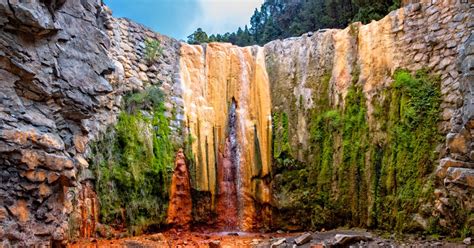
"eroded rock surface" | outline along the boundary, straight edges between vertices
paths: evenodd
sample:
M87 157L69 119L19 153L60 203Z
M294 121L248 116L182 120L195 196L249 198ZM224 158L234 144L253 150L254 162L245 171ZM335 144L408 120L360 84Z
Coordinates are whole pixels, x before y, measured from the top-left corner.
M96 123L93 118L104 106L104 99L114 89L105 78L112 70L113 66L107 51L110 47L110 41L102 26L105 7L96 1L6 1L0 1L0 100L0 205L7 208L0 222L0 239L3 245L33 246L50 245L67 239L69 215L73 210L74 192L71 188L78 185L77 178L82 166L80 162L84 147L77 146L76 137L88 136Z
M90 169L90 144L118 119L124 94L157 85L165 94L165 105L173 134L174 143L183 148L187 137L192 136L196 178L192 180L195 221L210 221L204 213L215 211L218 157L225 151L230 102L237 102L239 149L240 204L244 205L240 227L245 230L269 225L270 205L278 208L285 198L285 194L271 196L271 185L278 182L278 175L272 174L272 132L283 133L272 129L272 114L286 112L288 147L275 147L290 154L297 163L311 161L317 154L311 153L310 126L312 109L323 104L339 107L345 106L345 99L352 84L362 85L370 132L381 141L384 137L375 121L373 103L381 100L378 94L391 87L392 75L398 67L414 71L425 67L441 77L442 111L438 131L446 137L446 142L438 147L439 165L432 165L435 182L434 203L428 202L424 207L429 216L440 217L440 224L448 228L473 225L473 219L459 219L459 210L473 212L474 154L472 141L473 115L473 24L470 4L457 1L420 1L393 12L382 20L365 25L357 23L343 30L323 30L296 38L274 41L262 47L241 48L228 44L188 45L158 34L129 20L112 18L110 9L95 0L71 1L30 1L0 0L0 235L1 245L23 246L61 244L66 240L95 236L100 205L94 192L94 175ZM164 53L153 61L146 60L146 43L148 39L160 40ZM372 225L368 215L375 200L369 195L361 208L359 225ZM306 213L295 211L287 228L297 228ZM335 144L334 161L342 161L340 154L341 144ZM414 222L424 227L426 216L413 215Z

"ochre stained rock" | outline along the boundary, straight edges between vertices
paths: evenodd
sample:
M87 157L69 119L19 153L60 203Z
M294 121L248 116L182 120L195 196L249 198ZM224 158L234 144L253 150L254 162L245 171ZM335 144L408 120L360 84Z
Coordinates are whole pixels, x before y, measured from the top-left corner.
M81 215L80 236L82 238L89 238L94 237L94 235L98 221L98 214L99 208L97 196L94 190L94 188L91 183L86 182L83 186L79 198L80 205L79 207Z
M224 153L219 152L219 157L217 177L218 186L217 207L218 218L217 223L221 229L226 230L232 230L238 226L238 209L237 186L237 179L236 166L232 162L231 147L230 140L227 138Z
M182 228L186 229L189 228L192 220L192 205L191 190L189 173L188 169L186 165L185 156L181 148L176 155L174 173L173 173L170 196L170 200L169 204L167 220L168 224L169 224L176 228Z
M10 212L16 217L17 217L20 222L26 222L29 220L30 212L29 213L27 202L24 200L18 200L13 206L9 207Z
M215 203L217 187L216 183L218 152L224 152L227 135L227 127L231 102L235 101L237 108L237 138L239 154L238 164L239 184L237 190L239 199L240 217L239 227L243 230L255 229L256 211L255 201L257 192L265 192L269 195L270 187L266 184L258 184L258 188L252 187L255 180L269 175L271 168L270 156L271 132L271 103L269 82L266 70L264 51L262 47L246 47L242 48L225 43L210 43L205 46L182 44L180 61L181 79L183 86L184 111L188 130L194 141L192 145L196 171L196 186L198 190L211 192ZM269 200L269 196L258 198ZM260 202L257 204L269 204L269 202Z

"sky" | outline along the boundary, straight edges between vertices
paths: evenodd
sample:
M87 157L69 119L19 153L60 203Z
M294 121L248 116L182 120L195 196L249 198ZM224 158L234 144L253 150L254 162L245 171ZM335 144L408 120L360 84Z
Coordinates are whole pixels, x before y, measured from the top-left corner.
M197 28L201 28L209 34L232 32L236 31L238 27L242 27L249 24L250 19L255 9L260 7L264 0L105 0L105 3L112 9L114 17L126 17L144 25L160 33L179 39L187 40L187 36L194 32Z

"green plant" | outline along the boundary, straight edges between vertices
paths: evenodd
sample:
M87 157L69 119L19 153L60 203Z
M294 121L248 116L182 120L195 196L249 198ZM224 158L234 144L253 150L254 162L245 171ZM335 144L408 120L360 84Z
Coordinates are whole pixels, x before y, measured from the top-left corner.
M164 114L164 109L161 92L156 88L151 88L144 92L130 95L125 100L127 111L121 112L116 128L110 128L106 134L92 148L93 158L91 165L96 174L96 188L101 206L100 211L101 222L117 227L126 225L131 234L139 234L151 226L164 224L166 219L166 213L168 202L168 191L172 171L174 150L169 136L170 132L168 121Z
M332 107L328 95L328 78L323 78L315 91L318 97L309 119L310 135L310 160L298 164L291 154L279 153L274 162L280 173L276 192L292 199L298 199L300 203L285 201L285 208L303 208L309 218L301 220L315 228L340 226L344 225L380 228L402 232L411 231L421 231L421 227L413 219L414 214L420 214L424 217L429 217L421 209L421 204L432 200L434 187L432 174L437 156L434 148L443 141L438 131L441 97L439 86L440 82L439 77L431 75L425 70L420 70L414 73L401 69L394 72L392 86L376 95L372 103L368 103L362 88L358 83L360 70L355 64L352 83L344 99L344 107ZM277 131L279 136L273 143L289 139L281 131ZM281 116L274 114L274 125L279 126L283 123ZM374 113L369 124L368 104L373 104ZM294 179L297 173L308 181ZM286 163L299 165L291 167ZM430 233L440 231L434 228Z
M153 39L146 39L145 42L145 52L144 57L145 55L145 60L149 63L151 63L155 61L158 57L159 56L161 56L163 52L163 48L161 47L161 43L159 40Z

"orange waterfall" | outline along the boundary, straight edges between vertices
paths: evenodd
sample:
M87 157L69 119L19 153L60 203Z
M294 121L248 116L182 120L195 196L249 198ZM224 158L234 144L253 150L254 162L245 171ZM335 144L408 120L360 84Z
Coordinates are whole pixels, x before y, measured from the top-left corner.
M270 203L270 186L264 178L270 177L271 167L271 106L268 75L267 75L263 48L255 46L242 48L225 43L212 43L205 45L195 45L181 44L180 69L187 128L193 141L192 145L195 174L195 186L197 190L210 192L215 213L219 216L218 221L226 219L228 223L217 223L223 227L235 225L235 229L246 231L260 228L265 222L261 216L267 216ZM235 217L225 218L230 213ZM236 120L230 120L233 114ZM230 202L230 207L223 202Z

